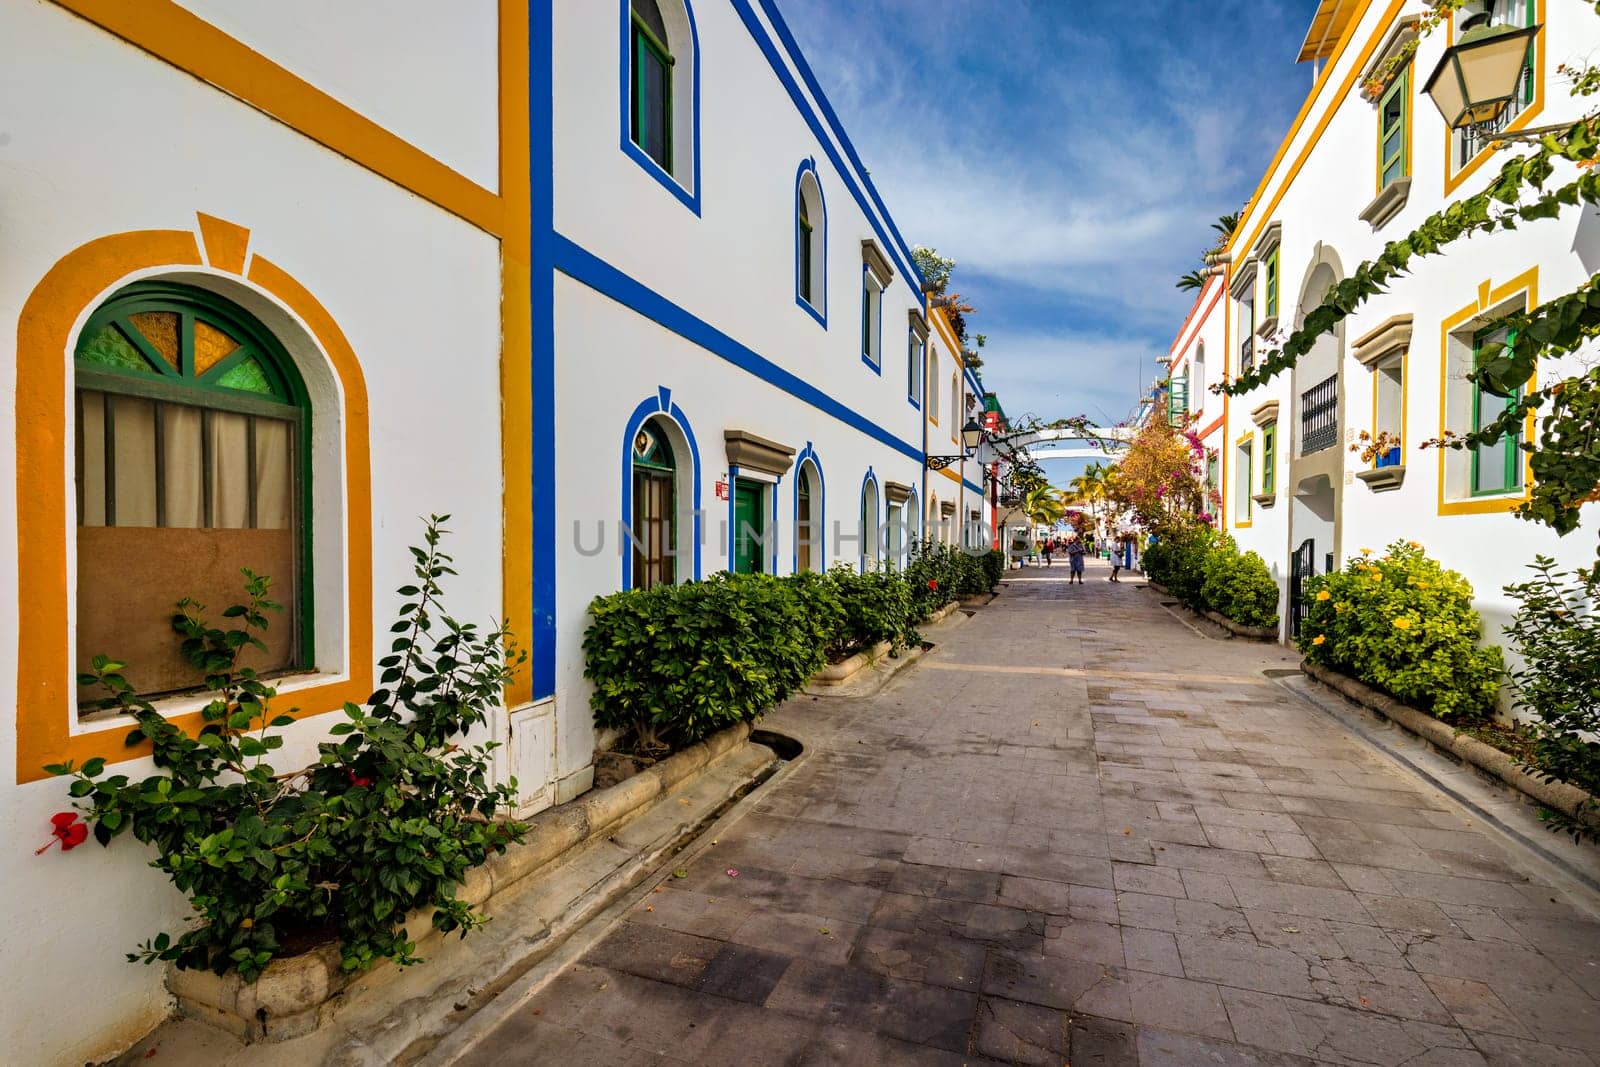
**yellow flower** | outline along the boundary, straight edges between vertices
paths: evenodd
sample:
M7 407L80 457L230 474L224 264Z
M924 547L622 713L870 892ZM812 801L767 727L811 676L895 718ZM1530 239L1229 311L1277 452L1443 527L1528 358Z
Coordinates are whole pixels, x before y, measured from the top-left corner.
M1394 627L1401 630L1406 630L1410 628L1411 624L1411 619L1404 617L1399 617L1392 621Z
M1382 579L1382 573L1374 569L1370 579L1375 582L1380 582Z
M1331 593L1327 590L1322 590L1317 593L1316 599L1319 601L1326 601L1331 599Z
M1413 541L1409 541L1408 544L1411 548L1420 550L1422 546L1419 542Z
M1315 646L1321 646L1325 641L1325 636L1320 634L1313 637L1312 644Z
M1429 587L1427 582L1420 581L1416 583L1418 588L1422 589L1426 589Z
M1363 556L1370 555L1374 551L1370 548L1366 548L1364 547L1359 549L1359 551Z

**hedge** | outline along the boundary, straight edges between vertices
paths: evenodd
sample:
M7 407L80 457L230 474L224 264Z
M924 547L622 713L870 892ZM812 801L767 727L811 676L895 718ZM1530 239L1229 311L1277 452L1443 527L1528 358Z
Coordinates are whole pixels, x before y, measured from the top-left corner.
M1196 611L1215 611L1242 625L1268 627L1278 624L1278 587L1260 556L1254 552L1240 553L1235 541L1207 526L1163 534L1145 550L1142 562L1146 576L1167 588Z
M597 727L625 730L645 750L691 743L737 722L753 720L801 687L830 661L888 641L895 653L920 639L915 627L946 602L991 589L1004 573L1004 553L971 556L945 545L926 542L914 546L905 571L884 570L860 574L844 565L825 574L805 573L779 577L720 573L703 581L624 591L596 598L590 605L591 621L584 638L585 675L594 685L591 704Z

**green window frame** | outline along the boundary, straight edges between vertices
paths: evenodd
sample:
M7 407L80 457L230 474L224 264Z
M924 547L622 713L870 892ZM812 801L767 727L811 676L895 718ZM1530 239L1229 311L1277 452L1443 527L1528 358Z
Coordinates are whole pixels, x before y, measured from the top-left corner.
M1168 423L1175 426L1181 425L1187 416L1188 406L1188 373L1186 370L1184 374L1171 379L1168 389Z
M1521 432L1502 436L1491 444L1475 446L1471 451L1471 496L1503 495L1520 491L1523 486ZM1472 382L1472 429L1474 433L1492 422L1521 399L1522 389L1518 389L1512 396L1503 398L1485 391L1478 383ZM1503 331L1499 328L1491 328L1474 335L1474 366L1477 367L1484 342L1499 340L1495 335L1504 332L1505 344L1515 343L1516 331Z
M668 174L673 174L673 70L675 61L665 41L665 27L655 0L631 0L630 67L630 140Z
M1269 422L1262 428L1262 491L1263 495L1275 493L1276 437L1276 422Z
M634 589L644 589L676 582L677 486L677 461L669 439L659 423L650 419L635 433L632 455L632 513L630 519L634 558L632 580Z
M1265 303L1266 317L1272 319L1278 317L1279 303L1279 249L1275 246L1267 256L1264 270L1265 278Z
M1208 489L1214 491L1218 489L1220 477L1220 456L1213 450L1206 457L1206 482Z
M1409 175L1409 154L1407 150L1410 136L1410 68L1401 69L1379 101L1378 146L1379 168L1379 188L1384 188Z
M88 316L74 349L76 523L83 528L221 531L291 531L291 574L270 574L291 634L284 650L288 662L267 669L309 669L315 657L311 535L313 411L309 393L290 356L270 330L248 312L209 290L164 282L138 282L120 290ZM130 474L138 485L138 505L119 508L126 490ZM261 497L268 484L282 475L280 503ZM118 472L119 461L137 456L137 470ZM282 440L289 454L273 456L271 443ZM198 590L173 588L172 602ZM85 448L91 431L99 449ZM212 604L213 619L228 604ZM80 532L80 574L84 549Z

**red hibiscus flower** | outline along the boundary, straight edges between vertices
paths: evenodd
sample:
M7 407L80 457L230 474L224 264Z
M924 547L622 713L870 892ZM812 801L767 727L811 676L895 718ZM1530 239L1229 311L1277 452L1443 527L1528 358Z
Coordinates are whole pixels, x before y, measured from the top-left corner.
M357 775L353 770L349 772L349 779L353 787L370 787L372 784L372 779L368 777Z
M68 811L54 814L49 821L53 824L52 839L36 850L36 855L40 854L59 843L62 851L72 850L88 838L88 826L81 822L77 813Z
M931 590L937 590L938 584L936 580L929 579L928 584L928 588Z

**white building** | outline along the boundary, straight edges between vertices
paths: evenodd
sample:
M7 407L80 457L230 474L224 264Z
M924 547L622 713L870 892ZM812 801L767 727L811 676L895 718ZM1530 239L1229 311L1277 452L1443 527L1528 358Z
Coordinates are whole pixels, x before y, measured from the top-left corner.
M136 777L150 762L122 744L126 724L79 711L74 668L97 651L129 659L141 684L174 690L165 617L181 595L227 605L241 564L272 572L287 612L271 647L283 700L304 713L278 763L291 767L327 735L320 714L367 697L423 514L452 514L450 611L463 619L506 618L532 656L493 727L529 812L589 788L594 737L580 644L592 597L649 581L685 581L731 567L777 573L896 559L946 501L963 516L982 507L982 477L966 462L949 478L925 470L924 455L948 453L975 383L928 314L907 245L771 0L336 4L199 1L131 7L78 0L0 6L0 335L16 338L15 375L0 392L17 437L0 485L16 504L0 515L0 641L0 689L15 694L15 717L0 733L9 779L0 789L1 893L12 905L0 952L9 982L0 1020L8 1061L82 1063L124 1048L170 1010L159 969L128 965L122 953L185 915L186 905L132 840L34 858L67 794L44 764L105 755ZM192 726L197 700L178 692L161 705ZM860 539L861 522L906 528L875 545Z
M1565 538L1510 513L1527 496L1529 473L1510 443L1474 451L1423 450L1420 443L1493 416L1507 401L1478 393L1465 376L1494 318L1570 290L1600 268L1600 231L1593 212L1568 208L1555 219L1458 242L1439 255L1412 260L1412 272L1364 304L1288 373L1226 404L1224 503L1228 531L1267 560L1288 596L1296 561L1320 574L1366 547L1377 551L1395 539L1417 540L1433 556L1470 579L1486 624L1485 640L1496 643L1513 607L1501 591L1540 552L1569 568L1592 559L1594 507L1585 512L1587 534ZM1421 87L1451 41L1477 21L1536 27L1517 98L1503 118L1509 130L1573 121L1585 112L1585 101L1570 97L1559 64L1584 64L1600 44L1600 23L1590 6L1566 0L1475 0L1421 41L1414 58L1383 79L1385 60L1416 35L1424 0L1322 0L1300 58L1321 65L1315 84L1253 196L1229 246L1227 360L1234 378L1302 321L1333 285L1437 210L1482 188L1508 154L1490 148L1482 136L1450 131ZM1569 361L1540 368L1546 376L1577 365Z

